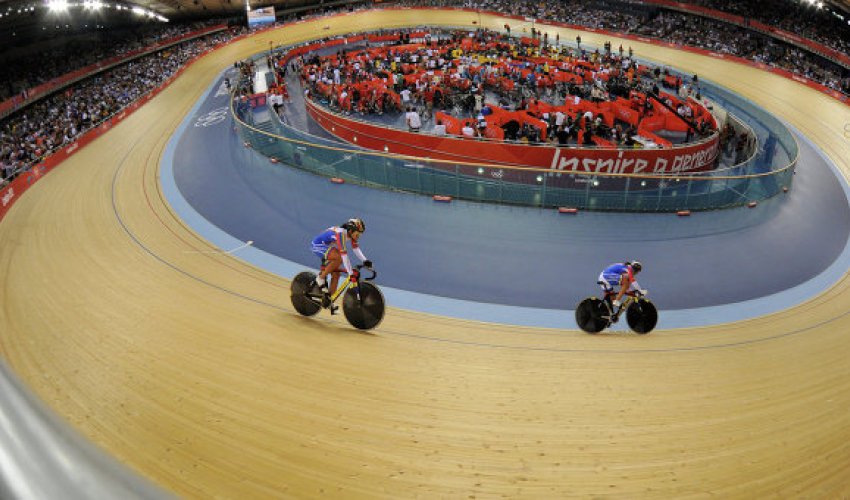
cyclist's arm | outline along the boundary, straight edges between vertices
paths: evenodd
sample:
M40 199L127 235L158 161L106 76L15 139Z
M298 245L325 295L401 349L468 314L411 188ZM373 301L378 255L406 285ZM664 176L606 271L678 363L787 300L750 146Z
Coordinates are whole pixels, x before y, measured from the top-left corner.
M360 260L362 262L364 262L368 260L364 253L362 251L359 246L356 242L352 241L352 249L355 254Z
M634 278L630 277L629 273L623 273L620 278L620 285L615 301L620 302L624 294L632 287L634 283Z
M630 289L634 291L640 291L642 290L640 286L637 281L633 279L631 285Z

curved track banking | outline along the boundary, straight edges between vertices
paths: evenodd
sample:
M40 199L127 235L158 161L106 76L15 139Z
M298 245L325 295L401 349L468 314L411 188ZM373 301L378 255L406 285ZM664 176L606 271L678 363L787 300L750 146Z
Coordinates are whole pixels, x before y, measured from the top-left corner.
M159 96L77 154L20 198L0 226L0 265L4 271L0 347L7 362L43 400L94 442L156 483L184 497L401 497L520 496L535 497L606 496L663 498L713 495L748 498L770 495L836 498L850 494L846 473L850 465L850 324L847 274L843 273L828 291L786 311L716 327L657 331L648 336L616 335L587 336L574 330L524 328L457 320L391 308L383 325L370 335L352 331L338 318L301 319L288 304L288 282L218 250L187 227L162 197L158 164L173 133L220 72L234 60L266 49L269 42L286 43L358 25L364 29L419 24L471 25L476 13L398 10L315 20L245 39L199 60ZM850 146L842 134L850 109L798 83L737 64L625 40L642 56L707 76L774 112L814 141L847 177ZM481 23L497 29L505 20L482 14ZM602 37L582 32L588 43L602 44ZM576 33L560 29L562 39Z
M187 224L210 241L219 228L243 241L254 240L254 248L238 254L248 262L273 271L285 265L274 261L274 256L311 268L317 264L307 245L316 230L347 219L352 213L364 218L372 229L363 242L368 254L378 264L390 303L415 310L493 322L562 328L571 324L569 309L596 289L598 270L625 257L640 258L648 267L640 282L653 289L653 298L664 310L660 325L666 328L723 323L779 310L818 292L837 278L834 270L826 271L842 254L841 270L849 266L850 209L846 185L809 143L803 139L793 196L780 196L764 203L756 210L744 208L699 213L684 219L668 214L617 214L584 212L579 216L565 216L554 210L464 202L435 205L430 197L333 184L325 178L274 164L252 149L243 147L242 140L224 121L211 125L206 121L228 103L218 79L174 135L163 158L162 177L166 199ZM801 286L824 274L817 287ZM807 291L786 291L787 298L774 295L799 286ZM498 304L513 306L510 310L498 311ZM282 274L290 279L297 271ZM785 270L769 274L768 269Z

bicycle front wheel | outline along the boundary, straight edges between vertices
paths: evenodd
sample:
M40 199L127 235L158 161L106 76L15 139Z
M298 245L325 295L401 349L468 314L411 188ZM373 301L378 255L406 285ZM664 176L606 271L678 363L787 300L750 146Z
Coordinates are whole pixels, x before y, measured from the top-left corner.
M637 333L642 334L646 334L652 331L656 326L658 318L658 314L657 309L653 303L645 298L641 297L634 300L627 310L626 315L627 322L630 328Z
M375 328L382 320L384 316L385 306L384 298L379 288L371 283L363 282L357 288L353 287L348 290L343 299L343 311L346 318L353 327L363 330L367 330Z

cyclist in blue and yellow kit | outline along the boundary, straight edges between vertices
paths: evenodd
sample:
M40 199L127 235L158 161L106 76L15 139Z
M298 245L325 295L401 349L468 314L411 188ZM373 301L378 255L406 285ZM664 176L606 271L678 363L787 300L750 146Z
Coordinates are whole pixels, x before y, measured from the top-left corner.
M365 224L362 219L352 218L340 226L334 226L327 229L312 240L311 251L321 259L321 265L320 272L316 279L316 283L325 294L322 305L327 308L330 304L329 297L336 291L342 265L350 277L353 271L347 251L347 241L351 240L351 248L366 268L372 268L372 262L368 260L360 248L358 242L359 238L365 230ZM333 276L329 288L326 279L328 274Z
M620 307L620 302L624 294L631 289L639 292L645 296L649 291L641 289L634 276L642 271L642 264L636 260L631 262L619 263L610 266L603 270L599 276L598 281L605 293L604 300L614 309ZM613 288L619 284L619 291L615 294ZM611 298L615 295L616 295L612 302Z

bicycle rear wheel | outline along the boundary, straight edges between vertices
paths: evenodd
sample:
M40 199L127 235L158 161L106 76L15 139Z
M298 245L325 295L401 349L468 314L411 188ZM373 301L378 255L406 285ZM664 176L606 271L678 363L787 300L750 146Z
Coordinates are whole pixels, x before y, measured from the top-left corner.
M305 271L298 274L293 280L291 284L291 302L296 311L305 316L312 316L318 313L321 309L321 305L306 295L308 292L317 294L321 293L317 286L310 288L311 284L315 283L316 275L311 272Z
M609 320L605 316L610 317L611 313L604 301L596 297L590 297L583 300L578 306L575 313L576 324L584 331L588 333L597 333L601 331L609 325Z
M343 311L346 318L353 327L363 330L368 330L376 327L382 320L384 316L385 306L384 298L379 288L371 283L365 282L359 283L359 299L358 296L358 291L353 287L348 290L343 299Z
M657 323L658 317L657 309L651 301L642 297L635 300L629 307L626 312L626 316L627 322L630 328L637 333L642 334L646 334L652 331L655 327Z

